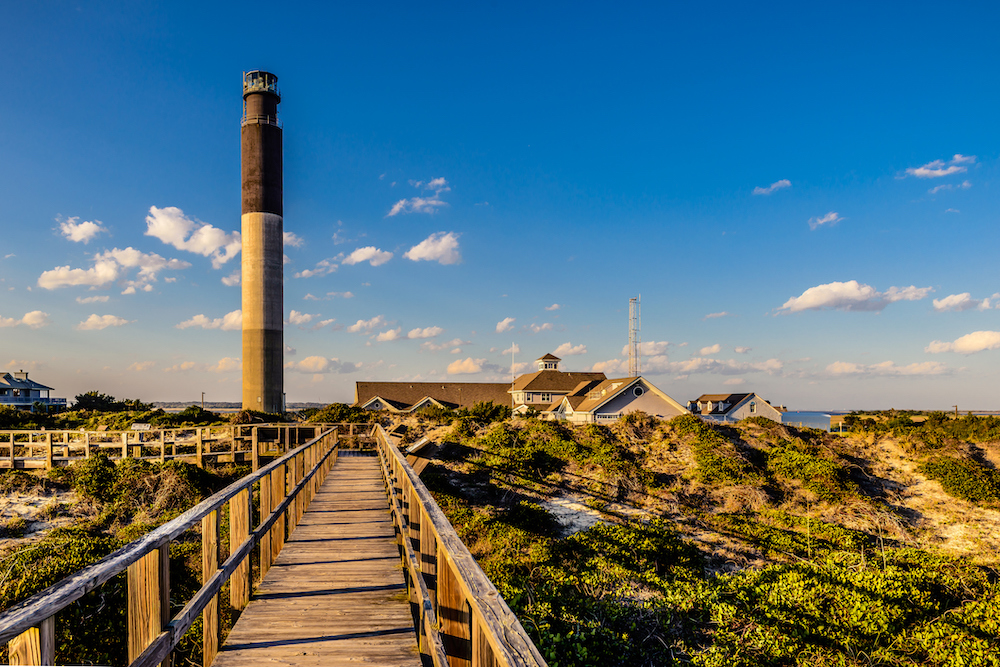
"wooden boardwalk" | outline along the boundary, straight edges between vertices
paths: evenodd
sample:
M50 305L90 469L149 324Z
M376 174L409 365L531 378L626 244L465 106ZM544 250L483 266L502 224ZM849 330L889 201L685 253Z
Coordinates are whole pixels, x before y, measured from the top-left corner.
M251 665L420 665L412 617L377 457L341 456L239 619L212 665L220 667Z

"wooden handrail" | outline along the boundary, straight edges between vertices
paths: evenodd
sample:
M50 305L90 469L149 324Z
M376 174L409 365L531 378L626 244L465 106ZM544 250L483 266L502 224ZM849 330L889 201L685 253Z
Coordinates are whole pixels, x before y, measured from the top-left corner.
M417 625L421 651L429 654L435 667L545 667L546 663L512 611L479 566L419 477L380 425L376 427L376 443L394 519L412 602L420 616Z
M22 664L52 664L54 617L63 608L126 570L128 575L129 660L131 665L152 665L164 662L200 613L205 615L204 664L210 665L219 646L217 633L219 626L217 595L226 581L232 580L230 591L232 606L240 611L249 599L250 573L248 556L255 546L261 545L260 574L262 579L272 561L273 543L284 543L286 523L290 533L337 457L337 429L327 429L316 437L215 494L175 518L88 567L0 613L0 642L8 641L11 656ZM203 585L177 616L168 620L169 584L168 569L169 543L201 521L203 564L215 565L214 572L203 572ZM229 503L231 554L223 564L218 564L218 520L220 511ZM251 530L251 495L257 482L260 518L256 528Z

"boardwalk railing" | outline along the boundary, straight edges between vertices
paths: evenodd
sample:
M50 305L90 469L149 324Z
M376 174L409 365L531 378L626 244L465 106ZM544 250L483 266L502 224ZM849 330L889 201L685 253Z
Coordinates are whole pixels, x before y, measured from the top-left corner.
M483 572L425 486L380 425L376 427L376 443L394 521L421 651L437 667L545 667L545 662L516 617Z
M262 579L284 544L286 535L292 532L338 455L338 429L325 427L313 439L222 490L177 517L90 566L0 613L0 642L7 642L11 664L36 665L54 664L56 613L121 573L127 572L127 639L129 664L135 667L168 664L171 653L200 614L204 618L203 651L205 667L212 663L221 643L219 597L223 584L230 581L230 603L235 610L242 610L249 601L252 582L250 554L259 546L259 575ZM202 546L202 586L178 614L170 618L169 554L171 541L200 525ZM220 564L220 514L228 507L230 556ZM255 528L251 528L255 513L259 518Z
M306 425L287 424L232 425L140 430L106 431L42 430L0 430L0 469L33 469L63 466L88 458L100 452L115 460L138 458L162 461L176 459L189 461L201 467L206 463L252 463L255 471L259 466L260 457L281 455L293 447L317 436L322 428L337 428L342 436L367 436L372 428L368 424Z

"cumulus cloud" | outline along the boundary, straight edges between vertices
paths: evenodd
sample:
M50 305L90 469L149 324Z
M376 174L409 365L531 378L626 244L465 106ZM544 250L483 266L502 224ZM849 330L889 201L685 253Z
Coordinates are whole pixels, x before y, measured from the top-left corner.
M20 318L7 318L0 315L0 328L14 327L23 325L33 329L37 329L46 326L50 324L49 315L41 310L35 310L27 313Z
M354 325L347 327L347 331L352 333L367 332L386 326L388 323L383 315L379 315L367 320L363 320L359 319Z
M135 362L129 365L126 369L135 372L144 372L152 369L155 365L155 361L144 361L142 362Z
M736 386L741 385L745 383L745 379L741 378L729 378L723 382L724 385L731 386Z
M671 344L667 341L643 341L639 346L641 355L646 356L653 356L664 355ZM629 354L629 345L624 345L620 354L626 358Z
M68 265L43 272L38 279L38 286L50 290L70 286L84 286L99 287L117 280L120 274L120 266L113 260L106 259L95 261L95 265L89 269L71 269Z
M215 373L234 372L242 370L242 363L240 358L224 357L215 364L209 367L208 370Z
M528 324L527 329L533 333L538 333L542 331L548 331L553 329L553 323L542 323L541 325L533 323L529 325Z
M419 181L410 181L410 185L423 192L430 191L431 195L422 195L400 200L392 206L386 217L391 217L399 214L414 213L433 213L440 208L449 205L440 199L441 195L451 189L444 178L438 177L427 182Z
M444 328L433 326L432 327L420 328L416 328L409 331L406 338L413 339L426 339L435 337L444 332Z
M283 247L294 247L298 248L303 246L305 242L304 239L292 232L287 231L283 231Z
M903 288L891 287L885 292L879 292L874 287L853 280L845 282L834 282L813 287L806 290L802 295L788 299L778 310L788 312L797 312L805 310L834 309L850 311L881 311L890 303L903 300L911 301L923 299L933 290L929 287L919 288L912 286Z
M78 324L76 328L79 330L102 330L109 327L121 327L131 322L126 319L112 315L106 315L100 316L96 314L91 314L88 319Z
M724 311L715 313L711 313L705 316L704 319L712 319L730 316L730 313Z
M436 261L444 265L454 264L461 261L457 234L453 232L436 232L404 253L404 257L413 261Z
M474 359L470 357L463 360L456 360L447 366L447 374L451 375L480 373L483 369L483 364L487 361L484 359Z
M397 328L384 331L378 334L375 339L378 342L386 342L400 339L402 336L402 327L397 327Z
M897 366L893 361L887 361L871 365L837 361L828 365L826 371L830 374L836 376L903 376L940 375L948 372L947 366L939 362L930 362L914 363L904 366Z
M236 310L228 313L224 317L212 319L203 314L199 314L191 318L176 325L176 328L183 329L195 327L199 327L204 329L239 330L242 328L242 310Z
M81 304L100 303L105 303L109 300L109 296L94 296L90 297L77 297L76 302Z
M749 353L752 349L751 347L746 347L740 346L742 347L736 347L734 348L734 352L738 354L745 354Z
M164 368L164 372L169 373L185 372L193 370L198 367L198 363L191 361L186 361L170 367Z
M87 243L94 238L97 234L109 231L98 221L90 221L78 222L79 217L71 217L60 223L60 230L63 235L71 241Z
M547 311L555 311L560 309L561 308L560 304L554 302L551 306L545 307L546 312Z
M124 277L128 269L138 268L139 272L135 280L125 282L126 287L134 288L128 293L134 293L137 288L147 292L153 288L148 284L154 281L161 270L178 270L190 267L190 263L175 259L167 259L155 253L144 253L131 247L123 249L115 248L93 256L94 266L89 269L72 269L68 266L59 267L42 273L38 280L38 285L49 290L71 286L82 286L99 287Z
M966 355L988 350L1000 348L1000 332L994 331L977 331L961 337L952 342L933 341L925 348L925 352L932 353L955 352Z
M241 270L237 270L227 276L221 278L221 282L226 286L235 286L241 283Z
M512 317L508 317L497 323L496 328L496 333L503 333L509 331L513 328L513 324L517 319Z
M976 162L976 156L966 156L959 154L955 154L950 161L939 160L935 160L916 168L908 168L905 170L907 175L914 176L918 178L937 178L951 175L957 173L963 173L967 171L965 164L971 164Z
M516 354L520 353L520 347L515 343L509 348L503 350L501 354L505 355Z
M389 261L393 256L393 252L383 251L373 246L366 246L368 247L359 248L355 250L343 260L343 264L348 265L354 265L363 262L368 261L372 267L379 266Z
M658 355L642 359L642 372L649 375L660 374L686 375L693 374L742 375L758 372L774 375L781 372L784 366L783 362L774 358L757 362L738 361L733 359L721 360L705 357L696 357L681 361L670 361L666 355ZM591 370L608 374L623 373L628 370L627 360L612 359L594 364Z
M990 308L990 302L988 298L980 299L972 299L970 293L965 293L950 295L941 299L934 299L932 303L935 310L940 311L964 311L974 309L985 310Z
M809 219L808 223L811 230L815 230L824 225L828 225L832 226L845 219L837 213L832 211L821 217L814 217Z
M293 275L294 278L300 278L321 277L337 271L338 266L333 259L328 258L318 262L314 269L309 269L298 272Z
M293 309L289 314L288 324L295 326L301 326L307 324L312 321L315 317L319 317L319 315L314 315L300 312Z
M180 250L185 250L207 257L211 257L213 268L219 268L241 251L240 232L227 233L207 223L185 216L182 210L176 207L158 208L152 205L146 218L147 230L145 234L156 238Z
M587 350L586 346L582 344L573 346L571 342L567 342L558 346L552 353L556 356L570 356L586 354Z
M320 356L309 356L298 362L290 362L284 366L285 368L292 371L310 374L320 374L331 373L342 374L351 373L360 370L362 366L362 362L350 362L342 361L337 358L327 358Z
M716 344L701 348L699 352L700 355L705 356L716 354L721 351L721 344Z
M449 341L436 344L429 340L421 343L421 349L432 351L439 351L452 348L453 353L457 346L466 345L470 343L459 338L456 338Z
M782 179L777 181L766 187L755 187L753 191L753 195L769 195L778 190L791 187L791 182L787 179Z
M970 189L972 186L971 181L966 180L959 184L944 184L936 186L928 190L929 194L936 194L942 191Z

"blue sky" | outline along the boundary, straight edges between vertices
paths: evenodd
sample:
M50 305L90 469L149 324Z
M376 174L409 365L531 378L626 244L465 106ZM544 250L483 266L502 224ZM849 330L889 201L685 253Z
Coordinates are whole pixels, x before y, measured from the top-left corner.
M642 294L643 374L680 402L705 392L753 391L796 410L902 407L1000 409L1000 285L994 267L998 190L998 10L991 4L859 3L817 8L801 3L745 5L467 3L435 4L76 3L6 3L0 129L0 370L23 369L67 398L90 389L151 400L238 400L240 393L239 275L241 71L266 68L279 76L285 145L285 232L286 389L288 401L352 400L355 380L500 380L509 378L511 345L519 367L549 351L562 356L564 369L625 374L629 298Z

